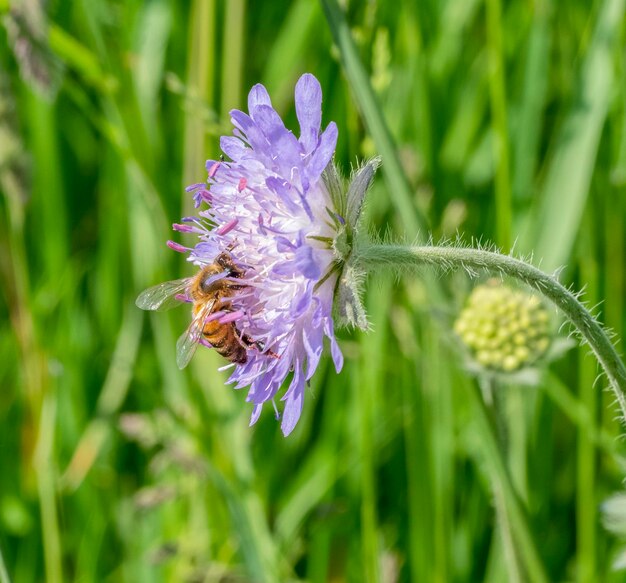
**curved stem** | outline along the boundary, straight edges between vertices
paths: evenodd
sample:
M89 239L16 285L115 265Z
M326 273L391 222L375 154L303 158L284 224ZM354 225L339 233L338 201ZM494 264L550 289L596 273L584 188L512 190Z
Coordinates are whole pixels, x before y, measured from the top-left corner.
M373 245L368 244L357 247L353 252L360 266L368 271L380 267L389 267L399 269L416 268L428 266L446 269L462 268L471 273L479 268L496 274L510 276L532 287L549 300L562 311L589 345L608 378L609 382L621 409L622 419L626 421L626 369L607 334L599 323L577 298L575 294L568 290L554 278L520 259L481 249L452 247L387 245Z

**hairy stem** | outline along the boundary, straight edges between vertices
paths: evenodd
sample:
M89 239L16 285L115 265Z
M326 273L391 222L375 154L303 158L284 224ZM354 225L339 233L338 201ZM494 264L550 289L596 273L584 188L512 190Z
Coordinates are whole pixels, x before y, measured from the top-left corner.
M365 244L354 250L360 266L368 271L385 266L398 269L417 268L427 266L446 269L462 268L472 274L477 270L485 270L494 274L510 276L532 287L549 300L564 313L590 347L607 376L621 410L622 419L626 421L626 369L607 334L599 323L577 298L575 294L568 290L552 276L519 259L495 252L472 248Z

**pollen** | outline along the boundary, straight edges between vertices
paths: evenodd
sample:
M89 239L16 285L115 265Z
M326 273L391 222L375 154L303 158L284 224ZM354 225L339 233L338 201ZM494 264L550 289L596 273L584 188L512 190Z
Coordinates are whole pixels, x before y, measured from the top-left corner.
M486 369L499 372L511 373L531 365L545 354L550 344L550 319L549 314L539 298L524 291L514 289L496 280L489 280L487 283L477 286L468 297L466 304L454 324L454 331L476 362Z

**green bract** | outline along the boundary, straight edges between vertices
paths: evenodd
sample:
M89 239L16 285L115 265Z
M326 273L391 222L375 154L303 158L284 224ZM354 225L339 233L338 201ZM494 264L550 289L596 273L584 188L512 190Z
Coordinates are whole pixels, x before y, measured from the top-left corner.
M366 273L357 265L356 258L352 253L361 224L361 214L367 192L372 182L375 173L380 164L380 158L373 158L364 163L352 173L349 181L343 179L333 164L329 164L323 175L324 181L334 203L339 210L337 235L332 244L335 256L334 266L340 273L335 290L334 309L334 319L338 326L355 327L364 330L368 329L367 317L361 301L361 287Z

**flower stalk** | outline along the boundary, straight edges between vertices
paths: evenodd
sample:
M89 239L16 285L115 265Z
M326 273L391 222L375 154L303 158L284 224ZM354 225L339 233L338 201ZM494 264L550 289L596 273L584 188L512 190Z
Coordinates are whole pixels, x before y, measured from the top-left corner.
M461 268L473 275L478 270L484 270L493 274L509 276L533 288L560 309L579 333L582 339L588 343L606 375L620 407L622 420L626 422L626 369L607 333L590 312L578 299L576 295L558 282L556 278L519 259L492 251L470 248L442 246L411 246L361 243L353 252L353 256L361 269L367 272L383 267L405 270L427 267L434 267L447 270Z

